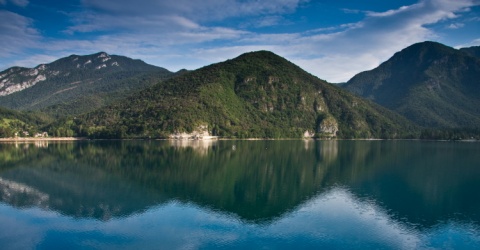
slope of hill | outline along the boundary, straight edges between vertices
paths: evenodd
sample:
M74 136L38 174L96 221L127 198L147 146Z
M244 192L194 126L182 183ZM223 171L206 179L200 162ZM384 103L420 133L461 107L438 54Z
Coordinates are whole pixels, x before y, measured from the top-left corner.
M234 59L208 66L165 81L132 96L127 99L94 112L52 126L51 131L58 135L75 134L82 136L118 138L139 137L150 138L167 137L174 133L193 133L242 138L268 138L314 136L337 136L343 138L383 138L404 137L415 132L415 127L404 118L386 109L353 95L342 89L317 78L309 74L290 62L270 52L261 51L244 54Z
M473 56L479 48L471 48L460 51L435 42L423 42L411 46L397 53L391 58L373 70L360 73L355 76L342 87L356 94L360 95L401 114L420 125L427 127L448 128L480 128L480 59Z
M33 113L20 112L3 108L0 107L0 138L13 137L17 136L22 137L28 137L33 136L40 131L41 133L40 128L44 126L50 121L46 118Z
M48 64L42 64L32 69L17 67L10 68L0 73L0 106L17 110L41 110L57 116L75 115L96 109L128 95L136 91L141 90L173 75L173 73L165 69L147 64L142 61L100 52L95 54L84 56L72 55Z

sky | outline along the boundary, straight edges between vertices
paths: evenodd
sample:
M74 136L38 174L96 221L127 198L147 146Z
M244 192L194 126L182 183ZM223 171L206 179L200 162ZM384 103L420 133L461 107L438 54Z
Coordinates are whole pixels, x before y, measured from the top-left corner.
M345 82L359 72L372 69L390 58L395 53L415 43L425 41L436 41L455 48L475 46L480 46L480 0L406 0L402 1L364 0L174 0L0 0L0 72L12 66L32 67L74 54L87 55L103 51L110 54L123 55L174 71L185 69L193 70L211 64L234 58L246 52L262 50L269 50L289 60L315 76L333 83Z

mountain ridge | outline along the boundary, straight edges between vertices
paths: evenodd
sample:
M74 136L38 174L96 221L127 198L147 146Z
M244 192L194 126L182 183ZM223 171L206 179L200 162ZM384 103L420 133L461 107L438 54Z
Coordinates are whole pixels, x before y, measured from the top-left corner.
M129 92L140 90L175 74L163 68L147 64L143 61L122 56L110 55L104 52L99 52L94 54L82 56L72 55L59 59L47 64L41 64L33 68L12 67L0 73L0 105L7 108L18 110L40 110L56 116L75 115L93 110L109 103L113 100L126 96Z
M480 127L480 91L480 82L476 79L480 79L480 59L464 51L455 49L436 42L422 42L410 46L394 54L391 58L372 70L359 73L341 87L397 112L420 125L425 127L446 128Z

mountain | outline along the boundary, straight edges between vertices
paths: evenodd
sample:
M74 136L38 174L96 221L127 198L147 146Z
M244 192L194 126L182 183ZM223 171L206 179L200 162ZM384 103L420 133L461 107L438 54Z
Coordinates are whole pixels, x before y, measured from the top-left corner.
M134 60L123 56L109 55L104 52L84 56L72 55L47 64L42 64L34 68L13 67L0 73L0 106L17 110L40 110L56 116L75 115L91 111L127 96L133 92L143 89L173 75L173 73L165 69L147 64L140 60Z
M420 125L425 127L442 128L480 128L480 57L478 59L479 47L475 47L459 50L434 42L422 42L407 47L373 70L363 72L356 75L342 87L354 93L369 99L401 114Z
M258 51L244 54L234 59L201 68L157 84L126 99L91 113L53 125L50 131L56 135L72 135L109 138L158 138L172 136L197 136L210 135L241 138L298 138L304 136L337 136L341 138L383 138L404 137L415 132L415 127L403 117L313 76L285 59L267 51Z
M459 50L461 51L475 57L480 58L480 46L472 46L474 47L462 48Z

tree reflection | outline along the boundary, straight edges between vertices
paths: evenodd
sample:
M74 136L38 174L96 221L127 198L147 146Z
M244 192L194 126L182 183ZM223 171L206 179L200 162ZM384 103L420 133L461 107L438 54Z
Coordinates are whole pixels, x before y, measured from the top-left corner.
M431 226L438 222L456 216L460 219L468 218L479 223L480 202L472 197L472 190L480 190L480 169L475 167L480 160L477 154L479 146L474 144L402 141L315 141L291 140L293 141L111 141L52 143L40 147L10 144L0 144L0 186L3 202L20 207L37 206L58 211L69 216L82 217L91 217L104 220L139 213L153 206L174 200L194 203L216 210L235 214L244 220L257 223L270 222L293 210L318 194L338 185L348 188L350 192L361 199L373 200L392 214L411 223ZM12 185L36 192L15 192Z

